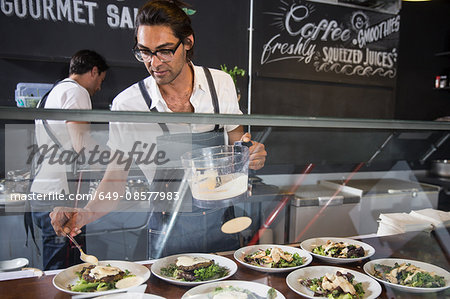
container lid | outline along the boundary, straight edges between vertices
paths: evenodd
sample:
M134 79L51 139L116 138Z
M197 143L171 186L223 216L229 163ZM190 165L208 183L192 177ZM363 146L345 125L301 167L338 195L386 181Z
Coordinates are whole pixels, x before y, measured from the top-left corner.
M302 206L319 206L327 204L329 205L333 205L352 204L360 202L360 197L356 195L350 193L342 192L336 193L337 191L322 185L306 185L300 187L295 194L293 199L290 205L299 207Z
M406 181L397 179L361 179L357 180L350 180L345 186L356 189L361 190L363 195L377 195L396 194L400 193L423 192L432 192L439 191L438 187L428 185L410 181ZM330 180L329 182L338 186L342 185L342 181L334 180L336 181Z

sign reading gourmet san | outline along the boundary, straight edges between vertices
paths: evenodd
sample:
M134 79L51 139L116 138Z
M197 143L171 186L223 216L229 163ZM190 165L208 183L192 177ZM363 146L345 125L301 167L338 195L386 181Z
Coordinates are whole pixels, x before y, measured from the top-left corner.
M103 54L108 60L134 63L134 59L130 49L133 45L133 34L135 17L139 8L143 2L139 0L105 0L101 1L97 0L86 1L78 0L0 0L0 26L2 30L2 38L0 42L0 55L11 57L69 57L77 50L87 48L96 50Z
M397 58L397 51L400 22L400 16L308 1L284 0L277 1L262 1L256 11L262 16L256 23L256 49L260 54L256 59L255 67L258 75L265 76L300 79L384 85L392 85L396 76Z

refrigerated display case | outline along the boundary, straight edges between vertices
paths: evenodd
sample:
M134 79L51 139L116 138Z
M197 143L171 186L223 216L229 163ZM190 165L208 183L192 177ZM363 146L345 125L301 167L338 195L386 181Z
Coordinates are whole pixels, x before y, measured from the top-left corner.
M28 168L29 144L20 137L8 138L20 126L23 136L34 136L34 119L66 119L92 122L93 135L102 135L97 140L108 140L108 123L131 125L144 131L145 126L164 122L170 125L183 124L186 128L219 125L243 125L252 135L254 140L264 143L268 154L264 168L249 172L249 186L246 196L234 202L230 200L224 207L232 207L235 217L250 217L251 225L234 236L236 247L257 243L261 240L269 240L279 244L299 241L297 237L302 231L305 237L338 236L349 237L364 234L376 234L376 213L405 212L426 207L437 208L437 193L440 188L418 183L418 178L427 174L430 161L448 158L450 144L446 137L450 134L450 123L438 122L291 117L264 115L207 115L172 113L43 110L0 107L3 126L3 136L6 136L3 161L6 171ZM136 218L119 212L109 225L105 216L101 225L95 228L95 222L91 225L96 233L89 237L88 247L101 259L135 259L149 258L150 220L145 216ZM341 187L358 189L357 182L370 182L379 187L381 183L406 181L407 186L390 185L385 188L394 190L419 189L415 194L409 192L393 193L385 192L381 195L372 187L359 189L361 193L349 195L346 190L337 190ZM91 178L86 178L92 187L101 179L106 165L92 172ZM131 179L145 179L138 166L132 165ZM13 251L2 249L0 260L15 258ZM146 208L131 207L133 213L149 213L150 202ZM10 207L7 201L2 206L2 215L8 215ZM310 191L325 192L327 196L306 194ZM222 215L215 220L221 225L226 216ZM15 236L15 247L19 238L25 240L26 236ZM24 125L31 131L23 133ZM321 225L325 221L335 225ZM196 224L202 227L202 221ZM337 223L343 224L337 229Z

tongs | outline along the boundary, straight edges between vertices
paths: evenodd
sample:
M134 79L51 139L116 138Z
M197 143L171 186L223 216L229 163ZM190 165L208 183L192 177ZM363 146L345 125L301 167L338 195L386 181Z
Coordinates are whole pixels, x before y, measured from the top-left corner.
M85 262L90 263L97 265L98 265L98 260L96 256L90 255L85 254L81 247L78 243L71 235L66 233L66 235L77 248L79 249L80 253L80 259Z

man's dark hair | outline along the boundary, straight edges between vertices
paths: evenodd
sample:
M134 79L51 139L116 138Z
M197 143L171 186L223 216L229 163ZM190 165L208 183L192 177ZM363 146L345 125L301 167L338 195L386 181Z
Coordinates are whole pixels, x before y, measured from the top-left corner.
M94 67L98 67L99 73L106 71L109 67L106 62L104 58L99 54L91 50L80 50L72 56L70 63L69 71L69 75L76 74L83 74L89 71Z
M195 36L191 25L191 21L188 15L184 11L181 7L186 7L189 5L177 0L154 0L146 3L139 11L136 18L135 40L137 40L137 31L139 26L146 25L150 26L155 25L162 25L169 26L172 30L175 36L182 41L183 45L186 41L186 38L191 35ZM194 45L192 45L190 50L187 51L186 57L189 62L192 59L194 51Z

